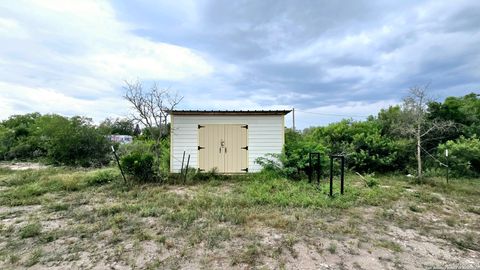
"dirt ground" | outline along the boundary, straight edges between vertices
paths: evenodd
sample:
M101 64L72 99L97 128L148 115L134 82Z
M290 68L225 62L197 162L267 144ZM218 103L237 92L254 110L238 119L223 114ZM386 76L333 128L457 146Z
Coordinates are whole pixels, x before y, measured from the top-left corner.
M42 195L42 203L34 205L0 206L0 269L7 269L196 269L480 269L480 249L475 246L479 242L479 214L474 211L463 211L462 202L440 193L432 193L438 201L421 203L413 207L410 200L401 198L388 205L359 205L346 208L282 207L268 205L229 207L227 201L215 202L215 196L221 193L228 201L228 195L237 192L233 183L220 183L185 186L145 186L137 190L115 191L108 185L80 191L49 194ZM1 193L16 187L2 186ZM402 195L418 191L411 188ZM378 188L392 188L387 185Z
M39 163L25 162L14 162L12 163L0 163L0 168L7 168L11 170L17 171L20 170L20 171L25 170L36 170L43 169L47 168L47 166Z

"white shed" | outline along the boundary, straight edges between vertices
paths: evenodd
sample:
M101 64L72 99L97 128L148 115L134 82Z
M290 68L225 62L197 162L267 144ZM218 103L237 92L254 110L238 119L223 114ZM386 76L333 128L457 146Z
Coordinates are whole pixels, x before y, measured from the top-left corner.
M284 143L284 132L285 124L284 117L291 110L218 111L178 110L170 111L171 118L170 172L180 172L183 155L185 151L185 161L190 154L190 167L204 171L208 171L214 168L220 173L234 173L257 172L262 168L254 162L258 157L262 157L268 154L274 154L281 153Z

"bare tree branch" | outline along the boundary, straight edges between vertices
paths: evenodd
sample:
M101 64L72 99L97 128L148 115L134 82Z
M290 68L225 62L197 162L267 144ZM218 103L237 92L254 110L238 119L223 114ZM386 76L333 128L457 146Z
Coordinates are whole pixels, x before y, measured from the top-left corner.
M416 86L409 89L409 95L403 99L402 110L402 118L396 125L395 131L404 136L412 138L416 141L416 147L417 171L418 177L422 178L422 143L424 142L423 138L433 132L444 133L455 127L453 122L447 121L432 120L428 119L428 104L433 101L427 94L429 84L425 85L427 86L421 87Z
M157 157L157 161L160 157L160 142L166 126L169 113L172 110L182 101L183 97L181 97L176 93L172 96L170 89L163 89L159 88L157 83L153 83L149 89L145 91L141 82L138 80L134 82L125 81L124 91L125 90L124 98L131 104L134 111L130 118L136 122L140 123L145 127L150 129L150 137L155 140L155 150Z

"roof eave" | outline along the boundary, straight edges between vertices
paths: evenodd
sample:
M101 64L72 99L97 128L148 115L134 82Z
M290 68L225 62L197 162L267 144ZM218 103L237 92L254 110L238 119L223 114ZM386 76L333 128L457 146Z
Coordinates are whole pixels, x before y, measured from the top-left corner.
M169 113L173 115L285 115L291 112L291 110L247 110L245 111L241 110L237 111L227 110L191 110L170 110Z

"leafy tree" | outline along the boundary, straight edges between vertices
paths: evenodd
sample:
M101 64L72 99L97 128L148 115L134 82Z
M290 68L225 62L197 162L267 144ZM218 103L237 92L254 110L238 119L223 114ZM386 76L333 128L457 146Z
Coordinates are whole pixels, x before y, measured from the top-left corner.
M462 135L468 137L474 136L476 134L480 134L480 99L478 94L472 93L461 97L447 97L444 102L432 102L428 104L429 116L431 120L440 119L446 121L451 121L456 123L458 127L458 131L448 133L444 141L449 140L453 140L460 137Z
M90 166L96 166L104 164L109 161L109 151L110 143L94 126L91 119L82 117L76 117L68 118L57 115L45 115L37 119L35 126L35 135L41 147L49 161L55 164Z
M453 172L458 176L472 176L476 177L480 176L480 139L475 135L470 138L466 138L462 136L455 140L450 140L443 144L439 145L438 150L438 159L445 160L444 153L447 148L449 151L449 165Z
M10 148L14 145L15 141L15 133L13 130L0 125L0 159L4 159L4 160L8 159L9 152Z
M38 156L36 140L33 140L30 136L32 132L32 127L36 120L41 115L38 113L29 113L31 114L19 115L15 115L11 116L6 120L2 122L3 130L0 135L0 154L5 159L26 159L33 158Z
M381 109L379 113L377 118L379 123L381 127L382 133L381 131L382 136L397 137L396 127L397 123L401 122L402 116L402 112L401 107L397 105L398 106L391 106L387 109Z
M122 119L118 118L114 119L108 118L101 123L100 124L98 128L102 134L110 135L114 134L119 135L131 135L131 136L135 135L135 126L133 122L131 120L127 119Z
M325 146L327 150L327 154L342 154L347 156L347 166L354 170L362 172L381 172L398 171L404 169L409 161L408 156L404 153L408 153L408 140L397 139L384 135L383 121L373 118L366 121L361 121L343 120L337 123L333 123L325 127L311 128L306 134L306 140L317 142Z

